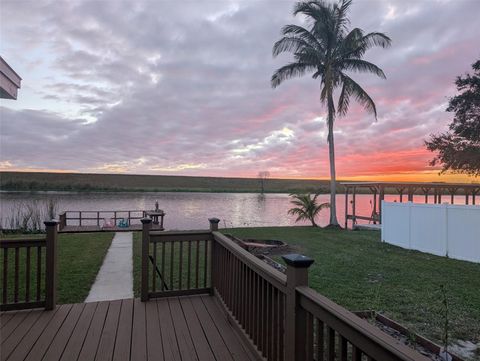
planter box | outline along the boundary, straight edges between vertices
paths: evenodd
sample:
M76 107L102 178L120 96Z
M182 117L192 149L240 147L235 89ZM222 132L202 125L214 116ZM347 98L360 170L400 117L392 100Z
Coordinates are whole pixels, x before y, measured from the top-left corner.
M407 345L415 349L426 356L432 358L432 360L445 360L439 356L442 349L442 347L420 335L414 333L395 321L383 315L379 314L374 311L358 311L353 313L361 318L374 320L379 328L386 333L393 337L400 339L400 337L397 337L392 333L396 332ZM457 361L466 361L456 355L450 354L451 358L448 360Z

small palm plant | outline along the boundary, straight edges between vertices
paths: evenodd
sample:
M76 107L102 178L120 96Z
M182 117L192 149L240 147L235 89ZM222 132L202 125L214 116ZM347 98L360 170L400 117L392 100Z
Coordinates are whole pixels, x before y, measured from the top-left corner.
M329 202L318 204L317 201L317 197L320 195L317 193L312 198L311 194L291 194L292 199L291 203L296 206L288 210L288 214L297 216L296 222L304 220L309 220L312 224L313 227L318 227L315 221L315 219L318 214L322 209L331 207Z

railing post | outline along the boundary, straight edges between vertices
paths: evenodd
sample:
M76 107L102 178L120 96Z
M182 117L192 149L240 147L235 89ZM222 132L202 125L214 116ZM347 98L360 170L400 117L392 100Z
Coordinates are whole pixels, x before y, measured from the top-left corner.
M213 231L218 231L218 225L220 221L218 218L210 218L208 219L210 224L210 229L213 233Z
M141 288L141 301L144 302L149 300L148 292L148 258L150 238L150 231L152 227L152 218L141 218L142 228L142 253L141 251L142 259Z
M217 247L215 239L213 238L211 242L210 259L210 261L211 287L210 293L213 295L215 290L217 274L216 273L216 266L215 262L217 253ZM218 231L218 225L220 221L218 218L209 218L210 228L210 232Z
M301 286L308 286L308 269L315 260L299 254L290 254L290 255L281 256L287 265L286 273L287 279L286 307L285 322L285 340L288 340L285 344L285 361L302 361L306 359L306 346L305 341L306 337L307 317L306 311L300 309L296 293L296 287Z
M57 239L58 235L57 226L59 222L55 220L45 221L44 224L46 228L46 257L45 280L45 310L51 310L55 309L56 305L56 296L57 274Z

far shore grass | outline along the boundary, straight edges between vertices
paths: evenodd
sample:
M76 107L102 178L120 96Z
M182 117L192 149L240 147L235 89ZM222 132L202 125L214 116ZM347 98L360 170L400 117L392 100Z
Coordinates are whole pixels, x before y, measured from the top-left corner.
M364 310L375 310L399 322L415 332L425 336L436 342L441 344L444 321L440 285L446 285L449 308L449 331L451 340L467 340L480 343L480 264L460 261L404 249L380 242L380 233L375 231L355 231L331 230L309 227L270 227L266 228L242 228L221 230L222 232L248 238L284 240L298 252L314 258L315 262L310 269L308 285L351 311ZM140 286L140 271L141 233L136 233L134 237L134 295L139 296Z
M7 191L64 191L87 192L204 192L227 193L260 193L261 187L259 179L253 173L251 178L202 177L188 176L142 175L107 174L63 173L19 172L0 172L0 190ZM301 179L272 179L265 180L265 193L274 193L317 192L324 193L329 193L329 180ZM339 191L343 191L343 187L339 186Z
M58 241L58 252L57 256L58 266L57 273L58 277L57 296L57 304L81 303L85 300L100 268L113 238L113 233L105 233L60 234ZM25 294L25 250L21 248L20 255L20 278L19 296L21 301ZM2 235L1 238L11 239L28 238L44 238L45 234L30 234L28 235ZM9 252L9 283L13 285L13 267L14 263L13 252ZM32 274L36 274L35 272L36 252L32 254ZM13 287L8 288L10 300L12 299L13 291ZM31 292L35 291L35 277L33 277ZM0 274L0 278L3 282L3 267L1 267ZM42 259L46 256L43 252Z

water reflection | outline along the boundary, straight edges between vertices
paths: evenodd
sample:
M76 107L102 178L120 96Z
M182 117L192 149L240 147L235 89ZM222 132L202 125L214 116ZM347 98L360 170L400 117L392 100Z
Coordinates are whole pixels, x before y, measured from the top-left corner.
M57 199L60 211L71 210L134 210L153 209L157 199L160 207L166 212L165 225L167 229L203 229L208 227L208 217L219 217L221 227L248 227L271 226L286 226L295 224L293 216L286 214L290 206L290 197L286 194L224 193L152 192L138 193L127 192L91 193L59 192L37 192L33 193L19 192L1 192L0 215L3 225L10 216L15 203L33 201L45 201L52 198ZM357 195L356 209L358 214L365 215L370 215L372 211L371 196L367 195ZM337 213L339 221L343 226L344 218L344 195L337 195ZM328 221L329 210L323 210L319 216L318 225L326 225ZM318 202L329 202L329 194L319 196ZM464 196L457 196L454 201L459 204L463 204ZM424 196L415 196L414 201L424 203ZM386 195L386 200L398 200L398 196ZM308 225L308 221L302 224Z

